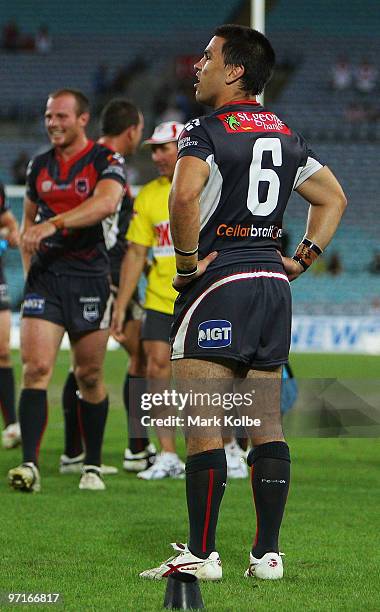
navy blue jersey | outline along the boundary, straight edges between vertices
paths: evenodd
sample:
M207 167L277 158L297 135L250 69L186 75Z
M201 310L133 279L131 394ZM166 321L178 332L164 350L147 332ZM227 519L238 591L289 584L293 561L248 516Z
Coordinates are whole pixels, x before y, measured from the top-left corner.
M209 179L201 194L200 203L200 214L199 259L214 251L220 254L210 267L240 263L270 263L280 260L277 251L281 249L282 222L285 209L292 191L315 172L321 168L322 164L308 146L302 136L292 130L275 115L256 102L243 100L229 103L211 114L191 121L185 127L178 142L178 157L195 156L207 162L210 168Z
M92 196L98 181L105 179L114 179L124 187L126 183L124 158L101 144L90 142L84 149L67 161L63 160L53 148L42 154L37 156L30 162L27 173L27 197L38 206L37 223L45 221L56 215L73 209ZM98 276L109 272L109 259L107 251L112 245L112 238L110 230L114 223L113 216L92 226L79 229L65 229L42 241L39 250L32 260L32 265L39 265L57 273L65 274Z

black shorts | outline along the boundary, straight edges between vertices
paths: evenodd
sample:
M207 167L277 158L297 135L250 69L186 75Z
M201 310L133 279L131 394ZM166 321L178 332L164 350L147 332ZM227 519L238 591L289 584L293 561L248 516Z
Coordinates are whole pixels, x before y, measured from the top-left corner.
M10 310L11 306L7 283L6 283L1 263L0 261L0 311L9 310Z
M153 310L147 309L143 315L141 335L142 340L162 341L169 344L170 331L173 321L173 315L168 314Z
M113 298L110 289L108 276L92 277L87 277L68 275L62 275L32 267L26 281L24 293L24 301L22 307L22 316L43 319L64 327L69 334L77 334L109 328L112 302Z
M172 359L191 358L206 359L211 361L215 358L225 358L237 361L252 368L263 369L287 363L290 345L291 329L291 297L289 283L283 268L280 264L231 267L208 272L185 288L179 295L175 303L174 318L170 342L172 346Z

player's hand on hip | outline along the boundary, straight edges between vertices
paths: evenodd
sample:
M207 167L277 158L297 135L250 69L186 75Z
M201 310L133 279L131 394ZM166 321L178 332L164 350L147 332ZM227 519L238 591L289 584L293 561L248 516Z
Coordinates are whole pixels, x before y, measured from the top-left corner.
M289 281L293 281L304 272L304 270L300 263L291 258L287 257L281 256L283 265L286 273L288 277Z
M42 240L56 233L56 227L52 223L44 222L39 224L32 226L26 230L22 237L22 247L25 252L32 254L39 249L40 244Z
M203 275L206 270L211 263L215 260L219 253L215 251L208 255L203 259L198 261L198 268L197 272L193 275L189 277L185 277L177 275L174 277L172 285L177 291L181 291L184 287L198 278Z

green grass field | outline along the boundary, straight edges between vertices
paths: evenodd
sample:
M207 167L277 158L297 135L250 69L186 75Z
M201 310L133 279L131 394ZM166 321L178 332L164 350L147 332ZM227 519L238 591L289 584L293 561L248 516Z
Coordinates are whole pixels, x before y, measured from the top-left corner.
M170 542L187 540L187 521L183 481L144 482L124 473L108 477L106 492L79 491L77 475L58 475L58 458L62 451L63 428L60 407L61 386L67 372L68 353L61 352L49 394L50 403L49 422L41 450L42 493L34 495L21 494L8 489L5 478L7 470L20 462L20 450L0 451L0 461L3 484L0 489L2 518L1 533L0 592L59 592L65 604L61 608L75 612L81 610L152 612L162 609L165 583L145 581L138 578L139 571L155 565L171 554ZM281 538L281 548L285 553L285 579L274 583L259 582L242 579L255 526L249 481L229 482L223 502L218 533L218 547L223 563L224 579L219 583L201 585L206 609L217 612L284 610L289 611L380 611L380 560L378 540L380 498L379 439L297 439L290 440L292 455L292 483ZM117 351L108 355L106 374L110 390L111 407L104 448L104 462L120 466L126 441L124 412L121 403L121 387L126 365L124 353ZM379 378L380 358L372 357L295 355L293 359L294 370L301 376ZM41 606L34 605L34 609L47 609Z

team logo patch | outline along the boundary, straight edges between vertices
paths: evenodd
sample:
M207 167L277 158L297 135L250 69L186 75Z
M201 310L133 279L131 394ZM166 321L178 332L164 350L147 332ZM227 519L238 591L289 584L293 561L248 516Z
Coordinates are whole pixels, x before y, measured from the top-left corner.
M26 294L23 304L23 314L28 315L35 315L44 313L45 307L45 299L37 294Z
M99 319L99 311L98 304L94 303L89 303L91 304L85 304L83 308L83 318L89 322L92 323Z
M48 180L44 180L41 185L41 188L43 192L49 192L52 188L53 184L52 181Z
M75 192L80 195L84 194L88 194L90 190L89 186L89 182L88 178L84 177L80 178L75 179Z
M232 327L231 322L224 320L208 320L199 324L198 329L198 344L200 348L208 349L209 348L222 348L231 345L232 335Z
M290 135L291 131L275 114L268 112L261 112L257 113L253 112L244 112L241 111L233 113L223 113L217 116L217 117L222 123L226 131L231 134L249 132L278 132L286 135Z

